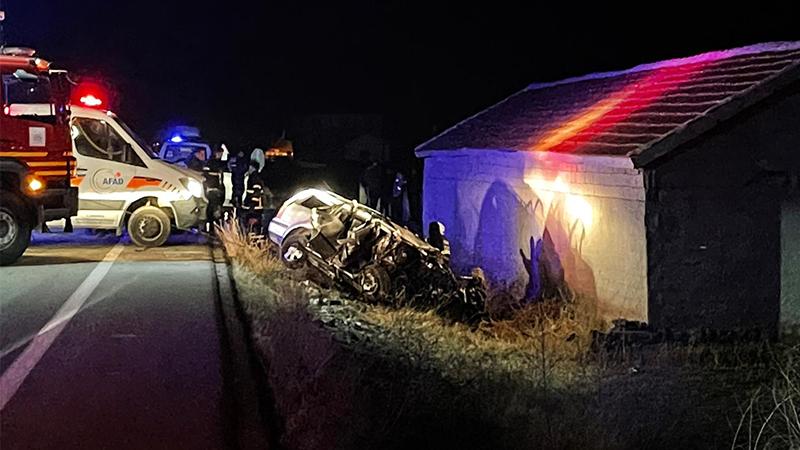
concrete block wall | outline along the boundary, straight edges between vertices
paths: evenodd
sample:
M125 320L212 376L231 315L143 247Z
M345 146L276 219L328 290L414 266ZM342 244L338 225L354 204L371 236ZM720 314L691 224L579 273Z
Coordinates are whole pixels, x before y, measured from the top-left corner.
M647 168L647 204L646 217L648 244L649 310L650 324L660 328L761 329L772 334L777 333L782 299L788 315L795 306L788 303L800 294L793 291L795 272L781 263L792 259L781 250L798 248L797 235L789 229L795 218L786 202L790 190L787 175L800 171L800 84L720 125L710 132L673 151L670 156Z

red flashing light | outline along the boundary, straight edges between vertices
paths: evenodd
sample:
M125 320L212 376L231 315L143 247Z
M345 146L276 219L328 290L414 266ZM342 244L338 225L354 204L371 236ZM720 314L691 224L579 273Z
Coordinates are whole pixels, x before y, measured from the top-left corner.
M109 109L112 103L111 92L104 83L92 80L84 80L72 89L71 96L71 103L79 106L98 109Z
M88 107L98 107L102 106L104 102L99 98L92 94L86 94L88 95L81 96L79 100L84 105Z

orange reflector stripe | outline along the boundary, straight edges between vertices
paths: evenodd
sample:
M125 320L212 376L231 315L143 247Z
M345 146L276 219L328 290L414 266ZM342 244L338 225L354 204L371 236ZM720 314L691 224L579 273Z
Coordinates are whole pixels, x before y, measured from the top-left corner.
M143 187L159 187L162 180L146 177L133 177L129 182L127 186L128 188L137 189Z
M52 170L48 171L46 170L44 171L35 171L34 174L40 176L48 176L63 175L67 175L67 172L64 170Z
M0 157L44 157L49 154L46 152L6 152L0 151Z
M48 162L28 162L27 165L31 167L55 167L64 166L66 165L66 161L52 161Z

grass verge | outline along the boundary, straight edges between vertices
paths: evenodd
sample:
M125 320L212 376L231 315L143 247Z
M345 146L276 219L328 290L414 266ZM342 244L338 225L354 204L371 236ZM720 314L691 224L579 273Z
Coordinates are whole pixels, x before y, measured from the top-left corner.
M488 321L476 330L446 322L432 313L355 303L307 281L309 274L286 271L268 244L231 227L219 232L233 265L233 275L261 357L269 360L269 379L283 423L282 446L293 449L340 448L541 448L545 449L676 448L730 448L737 430L762 418L748 396L774 377L772 359L785 360L784 352L762 344L631 347L612 354L590 352L591 329L598 324L578 307L581 302L541 304L513 311L505 319ZM749 411L752 421L740 420Z

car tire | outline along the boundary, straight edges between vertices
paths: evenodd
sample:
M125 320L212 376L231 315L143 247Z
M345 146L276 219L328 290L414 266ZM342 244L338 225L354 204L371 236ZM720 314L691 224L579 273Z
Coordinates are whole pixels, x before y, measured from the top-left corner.
M18 260L29 245L31 237L31 224L25 221L25 204L18 196L12 193L4 193L3 198L0 202L0 265L6 265L11 264Z
M170 220L166 213L159 208L152 206L142 206L134 211L128 222L128 233L133 243L140 247L157 247L163 245L167 240L171 233L171 225Z
M388 297L392 289L392 281L386 269L377 264L372 264L365 267L361 271L358 278L361 289L361 294L364 300L369 303L387 302L391 300Z
M303 229L297 229L288 234L281 244L280 255L281 260L286 267L293 270L304 267L307 261L306 246L308 242L308 231Z

